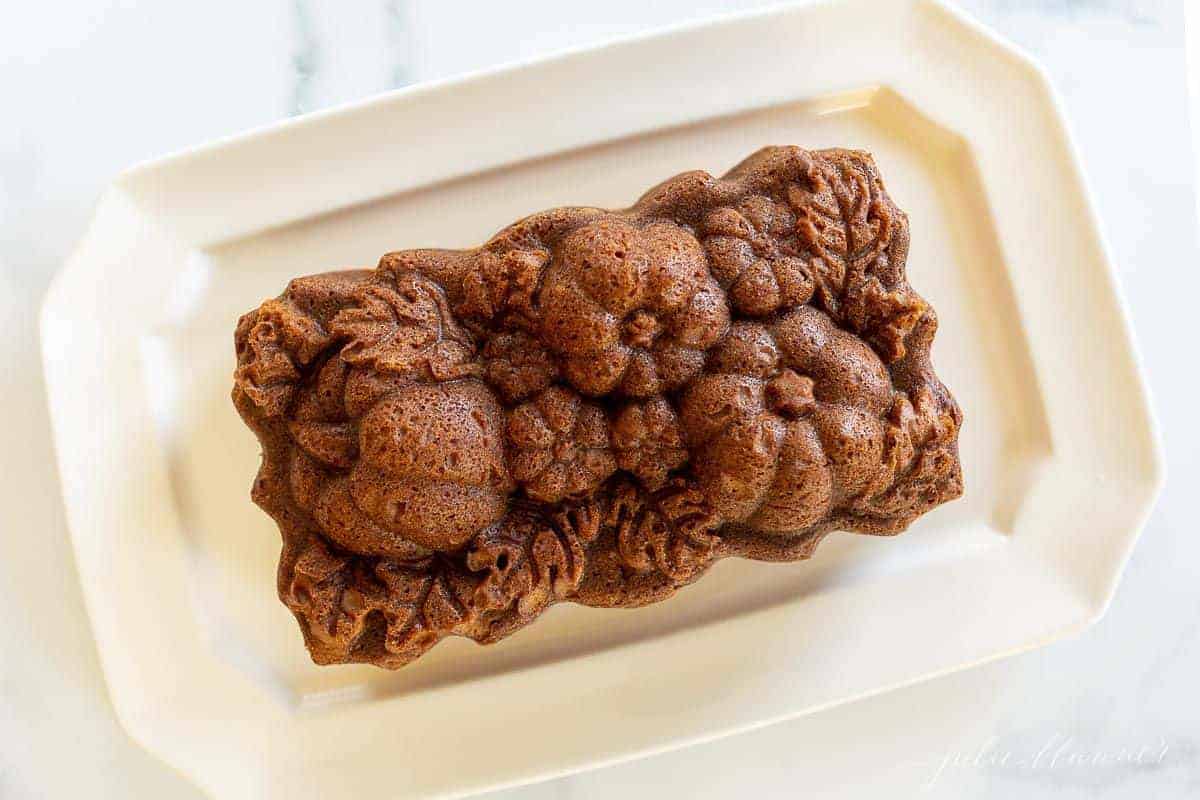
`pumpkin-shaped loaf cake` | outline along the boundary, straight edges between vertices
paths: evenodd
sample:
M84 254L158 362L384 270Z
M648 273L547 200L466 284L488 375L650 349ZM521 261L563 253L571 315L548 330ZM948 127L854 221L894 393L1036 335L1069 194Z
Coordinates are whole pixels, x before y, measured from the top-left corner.
M929 362L937 317L905 280L909 222L888 198L871 156L852 150L762 149L719 179L702 172L685 173L656 186L629 209L561 208L514 222L476 250L408 250L385 254L376 269L324 273L294 280L283 294L242 317L236 331L235 406L262 443L263 458L251 497L274 517L284 538L277 587L318 663L367 662L394 669L410 662L450 635L492 643L527 625L552 603L566 601L598 606L634 606L665 599L727 555L774 561L806 559L831 530L887 535L963 491L957 443L962 413Z

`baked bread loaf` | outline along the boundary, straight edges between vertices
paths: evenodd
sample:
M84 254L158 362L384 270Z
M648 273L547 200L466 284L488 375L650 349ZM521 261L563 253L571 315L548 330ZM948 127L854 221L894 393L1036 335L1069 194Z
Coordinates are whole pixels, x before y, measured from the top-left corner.
M903 530L915 517L963 492L957 441L962 413L929 364L937 317L905 280L908 220L890 201L870 155L856 150L761 149L718 180L703 172L686 172L653 188L629 209L561 208L526 217L474 250L408 250L386 254L375 269L334 272L294 279L283 293L242 317L237 326L234 403L262 444L263 458L251 497L277 521L283 538L277 586L317 663L366 662L393 669L410 662L448 635L492 643L529 623L555 601L624 608L663 600L726 555L779 562L807 558L831 529L889 536Z

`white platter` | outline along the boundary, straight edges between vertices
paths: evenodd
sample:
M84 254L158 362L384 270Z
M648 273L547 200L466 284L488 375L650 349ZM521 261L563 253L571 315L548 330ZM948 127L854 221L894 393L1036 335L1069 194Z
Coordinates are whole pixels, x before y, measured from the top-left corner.
M457 794L551 776L744 730L1035 646L1082 628L1102 614L1162 480L1161 456L1125 314L1061 113L1041 71L1006 45L937 3L897 1L813 5L724 20L414 89L292 121L135 168L117 179L44 303L41 335L64 494L85 596L117 714L135 739L220 797L350 798L381 789L396 797ZM234 321L296 275L374 262L385 250L429 245L471 246L525 213L563 204L623 206L662 178L693 167L720 173L761 145L861 147L874 153L892 195L911 219L910 281L940 312L934 362L967 414L961 442L967 493L892 539L834 534L808 563L774 565L728 560L668 603L628 612L557 606L530 628L489 649L452 639L397 674L361 667L319 668L310 664L293 619L275 597L276 529L247 499L258 448L229 403Z

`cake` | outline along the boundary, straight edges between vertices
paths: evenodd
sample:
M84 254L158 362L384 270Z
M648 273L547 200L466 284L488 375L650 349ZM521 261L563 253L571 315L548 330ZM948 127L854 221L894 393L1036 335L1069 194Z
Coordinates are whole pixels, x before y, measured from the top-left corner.
M869 153L769 146L718 178L697 170L669 178L624 211L575 206L540 212L510 225L474 250L405 250L385 254L376 267L300 277L237 322L234 402L264 453L251 498L277 521L283 542L277 577L279 596L296 617L314 662L402 667L450 635L491 643L511 635L560 600L600 607L633 607L664 600L728 555L771 562L806 559L830 530L890 536L963 491L957 441L962 414L929 362L937 316L906 280L909 222L889 198Z

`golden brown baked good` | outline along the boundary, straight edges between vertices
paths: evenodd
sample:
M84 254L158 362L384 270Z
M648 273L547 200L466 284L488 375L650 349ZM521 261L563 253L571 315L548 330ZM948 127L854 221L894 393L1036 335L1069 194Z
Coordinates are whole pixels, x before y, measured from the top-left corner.
M652 189L629 209L563 208L536 214L507 227L475 251L413 250L385 254L377 268L303 277L238 321L234 402L264 448L252 497L277 520L283 539L277 589L300 623L314 661L403 666L450 634L492 643L528 623L551 603L564 600L597 606L635 606L664 599L725 555L775 561L807 558L830 529L894 535L919 515L963 491L957 445L961 412L933 371L928 356L937 318L905 280L908 220L889 200L871 157L863 152L775 147L759 151L718 180L703 172L682 173Z

